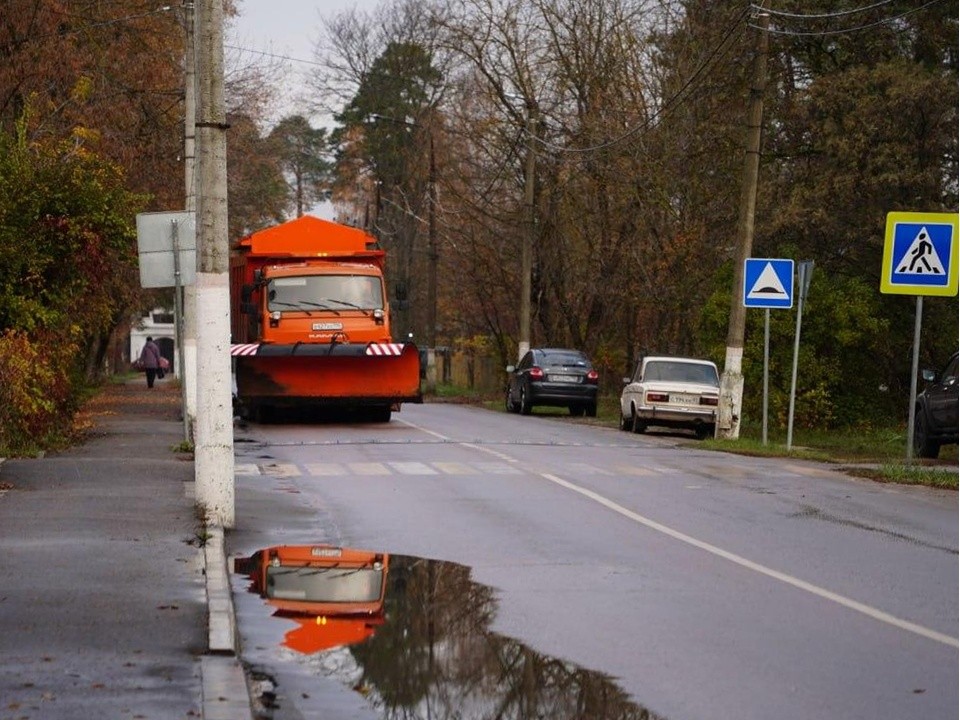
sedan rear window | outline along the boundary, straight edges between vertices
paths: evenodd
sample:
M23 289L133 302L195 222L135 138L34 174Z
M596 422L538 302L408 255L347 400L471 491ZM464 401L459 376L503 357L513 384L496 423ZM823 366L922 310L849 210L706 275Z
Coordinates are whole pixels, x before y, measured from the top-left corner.
M686 382L704 384L719 387L719 380L715 368L709 365L663 361L665 362L650 362L645 368L644 381Z
M573 352L551 351L553 352L543 352L542 357L543 364L572 366L589 367L589 362L585 356L579 353Z

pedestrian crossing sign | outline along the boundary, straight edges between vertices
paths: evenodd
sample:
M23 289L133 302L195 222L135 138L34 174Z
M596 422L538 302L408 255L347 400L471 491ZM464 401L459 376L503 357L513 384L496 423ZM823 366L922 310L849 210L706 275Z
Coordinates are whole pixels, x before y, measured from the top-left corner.
M958 215L950 213L930 213L890 212L887 216L881 283L881 292L891 294L954 296L958 291Z

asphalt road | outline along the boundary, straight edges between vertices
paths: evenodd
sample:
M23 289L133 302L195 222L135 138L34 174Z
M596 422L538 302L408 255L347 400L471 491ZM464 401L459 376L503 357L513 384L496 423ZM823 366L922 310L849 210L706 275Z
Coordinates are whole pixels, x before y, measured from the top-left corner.
M878 484L846 476L827 466L791 460L749 458L703 451L683 435L636 435L540 416L526 417L456 405L405 406L389 425L304 422L284 425L251 425L237 433L237 529L228 537L228 552L238 556L275 544L331 543L384 551L398 557L445 561L430 572L468 568L470 583L462 594L493 599L482 615L490 621L485 643L515 654L539 659L537 667L564 667L562 686L592 687L603 678L605 695L627 697L602 717L658 717L678 719L953 718L958 716L958 508L956 492ZM513 695L477 696L478 683L463 685L463 672L448 670L431 690L423 690L399 713L397 691L377 686L370 652L336 651L302 655L280 646L291 622L276 622L240 576L233 580L244 658L262 678L273 718L336 718L425 717L495 717L492 706L514 701ZM449 639L436 650L445 663L471 654ZM544 675L538 675L539 702L556 702L560 692L543 692Z

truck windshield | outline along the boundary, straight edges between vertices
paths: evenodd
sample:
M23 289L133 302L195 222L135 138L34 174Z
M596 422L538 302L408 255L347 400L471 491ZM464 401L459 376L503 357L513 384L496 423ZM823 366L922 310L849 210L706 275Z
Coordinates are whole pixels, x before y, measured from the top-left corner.
M287 600L298 600L308 602L348 603L371 602L378 600L381 592L383 579L383 569L374 567L346 568L308 566L299 565L293 566L267 567L266 597Z
M383 297L380 278L376 276L358 275L313 275L276 278L270 280L267 286L268 307L269 311L300 310L309 312L324 309L338 310L350 309L374 310L383 308Z

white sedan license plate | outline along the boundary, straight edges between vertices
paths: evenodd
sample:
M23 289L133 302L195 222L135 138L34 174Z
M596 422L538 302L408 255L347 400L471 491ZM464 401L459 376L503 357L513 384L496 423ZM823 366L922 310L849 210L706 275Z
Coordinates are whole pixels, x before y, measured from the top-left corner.
M694 405L699 404L699 397L692 395L671 395L671 401L679 404L690 405Z
M579 382L579 377L575 375L551 374L549 379L554 382L569 383L575 383Z

